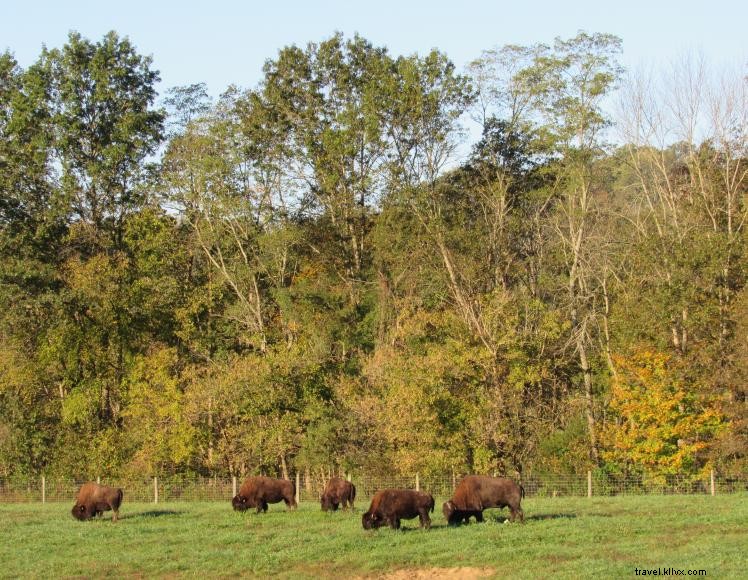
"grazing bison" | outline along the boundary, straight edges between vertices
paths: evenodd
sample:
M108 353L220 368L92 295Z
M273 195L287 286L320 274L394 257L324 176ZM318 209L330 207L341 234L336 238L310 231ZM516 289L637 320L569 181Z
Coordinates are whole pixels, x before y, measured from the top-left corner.
M519 503L524 496L524 489L512 480L485 476L470 475L465 477L456 488L452 498L443 504L443 512L445 517L450 525L457 525L463 520L466 524L471 516L475 516L477 522L483 522L483 509L498 507L502 508L508 506L511 512L510 520L514 522L518 515L521 522L524 520L524 515Z
M321 507L323 511L336 510L340 504L344 510L348 508L353 509L356 492L355 486L350 482L338 477L333 477L327 484L321 497Z
M112 521L116 522L118 518L118 512L122 502L123 497L123 493L121 489L102 485L92 482L84 484L78 492L75 504L71 512L74 517L82 521L101 515L105 511L113 510Z
M283 500L288 508L296 508L297 504L295 500L295 485L291 480L277 479L261 476L255 476L245 480L238 493L232 500L233 510L242 511L255 507L258 513L267 511L269 503L277 503Z
M434 498L429 494L413 490L391 489L385 489L377 492L373 497L370 508L362 517L362 524L364 529L378 528L384 525L388 525L394 529L400 529L400 519L411 519L419 515L421 527L429 529L431 521L428 514L434 510Z

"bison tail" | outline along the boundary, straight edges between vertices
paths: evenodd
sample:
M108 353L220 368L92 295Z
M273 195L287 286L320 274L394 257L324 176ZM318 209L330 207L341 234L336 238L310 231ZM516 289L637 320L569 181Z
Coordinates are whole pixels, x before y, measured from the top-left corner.
M356 489L355 485L351 483L351 501L354 501L356 496Z
M435 503L435 501L432 495L430 503L430 512L433 513L434 511Z
M525 496L525 492L524 488L521 484L519 485L521 492L521 498L524 498Z
M123 497L123 490L120 488L118 488L117 491L116 501L116 505L112 507L114 507L114 509L119 509L122 503Z

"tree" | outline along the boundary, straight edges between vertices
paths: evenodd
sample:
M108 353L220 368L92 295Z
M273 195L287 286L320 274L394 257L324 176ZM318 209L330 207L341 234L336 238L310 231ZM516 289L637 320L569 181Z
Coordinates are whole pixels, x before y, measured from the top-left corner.
M721 410L731 418L731 426L713 441L712 457L721 459L722 468L740 464L742 454L744 382L742 378L741 299L745 292L746 271L745 230L748 208L745 204L747 132L746 85L743 74L728 71L719 78L711 74L703 60L686 57L660 77L641 75L631 78L621 101L621 132L628 144L624 149L631 169L626 181L633 198L629 215L637 257L638 283L650 289L644 297L649 315L643 334L662 351L672 353L689 369L693 394L722 400ZM641 308L641 299L636 298L637 307Z
M168 132L168 137L174 137L184 132L190 124L209 112L211 108L211 100L207 91L206 83L195 83L190 85L173 87L167 90L167 96L163 101L168 113L167 117L170 128Z
M638 240L647 255L646 267L666 304L657 307L662 314L658 324L677 353L683 356L690 351L690 343L714 332L714 328L695 326L701 317L693 313L696 304L715 301L719 314L714 323L719 326L716 356L724 360L731 339L730 303L745 281L740 264L744 249L744 230L747 212L744 196L746 188L746 130L745 81L735 76L711 80L702 62L687 59L674 66L669 79L631 78L621 103L621 131L628 143L626 150L634 175L631 180L636 192L637 211L633 215Z
M49 462L47 451L55 437L54 427L59 414L58 383L44 373L39 361L39 350L44 346L46 330L53 322L58 311L60 285L56 275L67 230L67 212L57 186L52 144L54 136L50 119L48 78L39 65L23 71L8 52L0 55L0 302L3 306L0 316L0 340L3 344L0 367L0 462L20 472L30 472Z
M368 213L381 194L381 170L385 157L386 144L381 110L385 80L390 73L391 61L384 48L377 48L359 36L345 42L340 33L319 44L310 43L304 51L294 46L283 49L276 60L267 62L264 69L265 76L258 99L275 114L267 120L283 130L286 139L285 144L293 164L290 169L294 178L307 185L306 200L323 211L325 219L329 224L336 249L328 257L331 267L352 286L369 260L365 240L369 220Z
M159 80L158 73L150 69L151 58L139 56L127 38L121 39L112 31L98 43L93 43L74 33L69 34L68 43L61 49L44 50L39 63L49 76L52 99L50 105L52 120L56 128L55 143L62 171L61 182L77 217L93 228L92 237L104 236L110 239L97 242L102 247L121 245L121 227L126 215L139 205L137 186L144 177L144 160L153 153L160 142L164 115L162 111L151 109L156 97L155 84Z
M594 162L603 153L601 131L610 124L602 109L603 98L615 87L621 72L615 56L621 51L621 40L612 35L579 33L574 39L565 40L557 39L552 49L543 47L538 50L531 66L517 73L532 96L532 109L545 122L540 130L559 157L554 166L556 178L555 193L558 198L555 204L556 215L552 225L557 236L566 282L567 309L571 323L572 339L582 375L590 446L590 457L595 464L599 462L591 350L595 342L592 333L597 314L595 305L606 301L595 298L604 292L604 285L597 285L598 280L605 280L605 276L595 276L594 265L602 261L593 259L600 246L595 241L595 190L599 182Z
M723 418L711 401L700 399L695 393L698 389L688 388L678 376L678 371L665 354L641 348L629 358L617 357L619 375L614 379L609 408L612 415L601 436L605 449L603 456L609 464L626 472L640 472L652 478L665 480L669 477L689 473L697 477L704 475L703 471L707 466L704 453L709 441L724 428Z

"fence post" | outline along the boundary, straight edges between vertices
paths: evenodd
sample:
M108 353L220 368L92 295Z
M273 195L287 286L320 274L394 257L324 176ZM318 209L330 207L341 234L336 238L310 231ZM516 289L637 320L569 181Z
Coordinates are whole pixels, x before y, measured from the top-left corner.
M352 476L350 472L346 473L346 480L349 482L351 482L352 478Z
M587 470L587 497L592 497L592 477L591 470Z
M154 503L157 504L158 502L158 482L157 477L153 477L154 493Z
M232 476L232 498L236 496L237 494L237 480L236 476Z
M97 484L100 484L101 483L101 479L100 476L97 476Z
M298 504L300 500L300 475L297 469L295 476L295 502Z
M712 468L710 471L710 487L711 495L715 497L715 484L714 471Z
M42 503L46 503L46 479L44 475L42 475L41 479Z
M419 475L420 474L416 473L415 480L415 487L416 491L420 491L420 486Z

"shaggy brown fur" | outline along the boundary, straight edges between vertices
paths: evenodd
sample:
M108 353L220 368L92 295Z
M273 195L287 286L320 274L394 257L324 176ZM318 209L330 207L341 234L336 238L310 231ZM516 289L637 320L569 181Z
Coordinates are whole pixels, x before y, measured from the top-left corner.
M524 496L524 489L512 480L485 476L470 475L465 477L456 488L452 499L443 504L443 513L449 524L454 525L464 521L466 524L473 515L478 523L483 521L482 513L484 509L497 507L501 508L509 506L511 513L510 519L513 523L518 516L521 522L525 518L519 503Z
M112 521L116 522L118 518L118 512L122 502L123 497L123 493L121 489L102 485L90 482L83 485L78 492L75 504L71 511L72 515L77 519L82 520L86 520L110 510L113 512Z
M384 525L388 525L395 530L400 528L401 519L411 519L417 516L420 518L420 526L426 529L430 528L431 521L428 514L434 510L434 498L429 494L413 490L391 489L385 489L377 492L373 497L370 508L362 517L362 524L364 529L378 528Z
M344 509L353 509L356 492L355 486L351 483L339 477L333 477L327 484L321 497L321 507L323 511L337 510L340 504Z
M261 476L255 476L245 480L238 493L232 500L233 510L242 511L255 507L258 513L267 511L269 503L277 503L283 500L288 508L297 508L295 497L295 485L291 480L277 479Z

